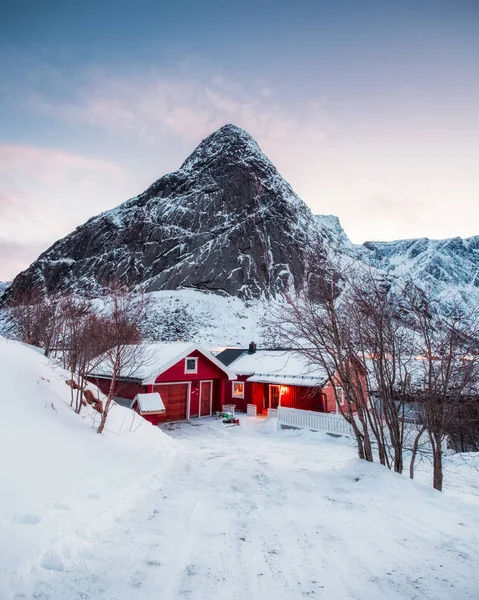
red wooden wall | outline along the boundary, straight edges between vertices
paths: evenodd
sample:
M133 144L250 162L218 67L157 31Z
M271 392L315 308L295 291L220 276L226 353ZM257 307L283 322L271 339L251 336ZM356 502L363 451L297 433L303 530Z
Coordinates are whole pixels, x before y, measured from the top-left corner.
M185 373L185 359L182 359L162 374L156 379L156 383L169 382L176 382L202 380L210 380L218 378L226 378L226 374L213 363L201 354L202 353L194 352L187 356L190 357L198 357L197 373Z
M297 386L281 386L281 406L303 410L320 411L324 411L324 395L320 388Z
M248 376L238 376L237 381L241 381L245 382L245 388L244 399L233 397L232 392L233 387L231 382L226 382L225 397L225 403L236 404L236 410L246 412L247 404L255 404L257 408L257 414L261 414L262 410L268 407L269 399L269 384L246 382ZM281 386L282 391L281 396L281 405L285 407L295 408L305 410L324 411L324 396L321 389L298 386Z

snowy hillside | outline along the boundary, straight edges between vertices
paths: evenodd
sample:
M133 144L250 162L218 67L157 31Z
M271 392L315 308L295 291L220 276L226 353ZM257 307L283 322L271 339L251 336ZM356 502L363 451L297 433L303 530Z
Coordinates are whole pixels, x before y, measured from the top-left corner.
M122 512L150 490L158 488L158 475L174 449L174 443L159 430L128 409L114 405L105 435L99 436L93 426L99 415L88 407L78 417L69 406L70 389L65 383L67 374L47 360L39 350L0 337L0 378L2 385L0 404L0 451L1 459L0 530L0 599L31 598L32 587L39 573L50 570L61 570L78 549L92 540Z
M261 340L263 336L261 321L268 304L260 301L244 301L235 297L227 297L191 290L153 292L147 295L151 302L148 316L142 327L147 336L159 341L191 341L209 348L232 346L247 347L251 341Z

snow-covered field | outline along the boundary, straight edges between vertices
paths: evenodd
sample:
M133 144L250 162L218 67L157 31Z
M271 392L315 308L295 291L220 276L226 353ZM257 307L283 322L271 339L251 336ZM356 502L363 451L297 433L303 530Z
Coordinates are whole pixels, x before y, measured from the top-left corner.
M2 481L0 546L2 598L49 600L175 600L301 598L373 600L476 600L479 596L479 528L477 455L451 459L447 469L445 494L439 494L426 485L356 459L353 445L348 439L301 431L276 431L274 421L242 417L240 427L227 427L214 418L164 427L167 434L149 425L123 435L97 436L88 421L70 413L61 371L52 368L42 356L30 348L0 339L2 390L1 407ZM129 411L116 407L117 417L111 426L117 432Z

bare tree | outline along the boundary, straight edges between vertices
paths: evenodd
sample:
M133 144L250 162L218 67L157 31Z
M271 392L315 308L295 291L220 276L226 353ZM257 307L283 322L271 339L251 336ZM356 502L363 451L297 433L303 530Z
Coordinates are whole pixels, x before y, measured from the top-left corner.
M358 452L358 456L372 462L374 459L371 442L371 423L368 415L369 409L367 391L364 381L364 370L357 357L357 350L352 332L351 321L348 305L341 293L341 286L344 286L344 268L342 274L340 265L329 260L322 247L318 246L315 255L311 259L313 266L308 274L306 286L298 296L287 298L286 305L280 305L273 312L269 325L277 337L303 354L311 364L320 367L325 373L332 386L338 410L350 424L355 434ZM342 388L342 399L338 396Z
M11 319L18 335L23 342L36 346L43 349L46 356L49 356L52 350L57 346L62 327L62 313L60 309L60 296L56 295L49 296L43 295L35 290L26 292L17 298L11 306Z
M433 487L442 492L443 484L443 447L449 434L468 413L467 406L476 408L479 376L479 367L477 355L479 344L479 328L478 309L467 311L461 301L452 301L447 308L438 306L438 301L430 291L426 290L421 292L417 291L411 298L415 328L421 348L421 352L414 375L414 396L423 416L424 426L432 449L433 463Z
M410 298L416 291L409 281L401 287L396 281L394 286L387 276L367 265L329 256L319 246L311 263L305 288L298 296L287 298L286 305L274 311L269 334L296 348L314 365L324 370L335 394L338 412L351 424L356 438L359 458L374 461L373 442L377 448L379 462L399 473L403 472L405 450L411 450L410 476L414 477L414 466L417 454L422 449L421 440L428 427L411 421L409 415L414 409L415 398L411 392L411 383L417 371L418 339ZM337 393L338 386L342 388L344 403L340 402Z
M71 376L70 382L71 392L71 405L75 404L75 412L80 413L84 397L84 392L88 383L87 373L94 368L103 353L107 348L107 339L104 333L105 319L95 302L90 299L68 295L62 301L63 324L62 353L65 368L69 369Z
M103 353L100 368L106 372L111 380L97 433L102 433L104 429L112 403L119 385L119 377L133 376L138 367L142 357L142 353L140 324L144 318L148 305L146 298L133 295L126 289L117 285L113 286L107 299L108 303L105 315L102 320L101 329L106 348Z

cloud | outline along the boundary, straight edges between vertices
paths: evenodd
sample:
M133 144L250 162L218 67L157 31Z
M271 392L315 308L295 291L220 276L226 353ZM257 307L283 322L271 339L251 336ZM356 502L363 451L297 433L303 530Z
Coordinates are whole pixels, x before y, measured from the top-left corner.
M317 143L325 139L330 118L326 111L326 99L307 100L300 105L292 108L285 107L285 99L277 97L272 90L262 85L240 86L222 77L213 77L200 80L190 77L170 78L158 72L149 72L122 78L96 72L91 74L90 81L81 88L73 101L57 101L44 96L36 98L37 108L50 115L104 129L110 132L131 134L147 140L154 140L166 133L171 133L193 142L197 142L225 123L231 122L248 130L261 142L287 142L294 143L299 140Z
M0 144L0 174L8 173L11 179L17 174L30 176L49 184L57 184L65 180L70 179L73 174L88 176L95 174L117 177L122 175L123 171L119 166L110 161L73 154L54 149L40 148L31 146L10 144Z

